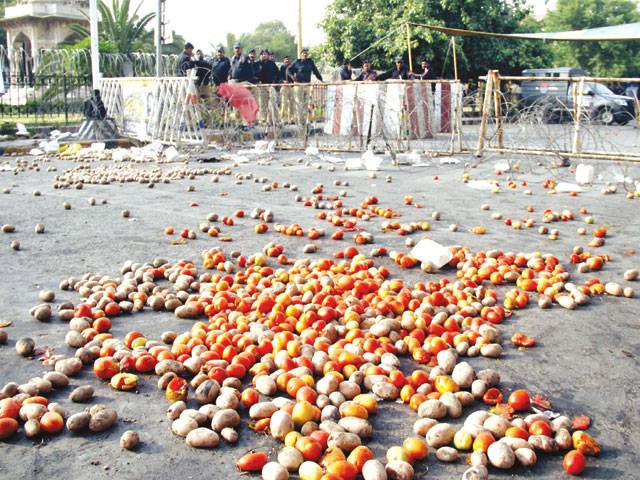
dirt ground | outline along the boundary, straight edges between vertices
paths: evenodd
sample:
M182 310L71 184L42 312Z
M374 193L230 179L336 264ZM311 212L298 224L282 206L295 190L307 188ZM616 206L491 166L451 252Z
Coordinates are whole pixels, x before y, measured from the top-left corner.
M234 240L226 244L202 234L183 245L172 245L162 230L167 226L196 229L210 211L229 216L238 208L271 207L277 222L326 228L328 224L315 218L317 211L294 202L295 193L282 188L262 193L262 185L247 179L237 186L233 176L223 176L219 183L211 183L211 174L157 185L152 189L137 183L86 186L82 189L54 190L54 177L75 163L56 160L24 173L0 172L0 189L11 188L11 194L0 194L0 224L10 223L16 226L15 234L0 234L0 320L11 320L9 345L0 346L0 386L10 381L23 382L48 370L36 359L26 360L15 354L15 341L24 335L34 338L38 346L50 346L60 353L73 354L63 341L67 326L55 318L49 323L39 323L27 313L38 302L38 292L46 287L56 291L56 302L79 300L75 293L58 290L58 283L65 277L96 271L116 276L125 260L145 262L160 256L170 260L189 259L200 264L200 251L217 245L251 255L269 241L284 243L288 257L301 257L305 238L284 237L272 231L259 237L252 232L256 219L238 219L234 227L222 227ZM626 269L640 267L640 226L637 221L640 200L627 200L621 187L615 195L601 195L602 180L574 198L566 194L548 195L541 182L550 177L573 181L568 169L557 171L534 165L534 160L523 160L516 189L507 188L505 176L496 177L492 168L498 156L468 171L474 179L497 179L502 182L502 193L475 190L462 183L463 163L444 165L434 158L427 167L396 167L386 164L375 180L365 171L328 171L326 162L317 170L313 164L297 163L302 154L279 154L267 165L241 165L232 171L299 185L301 195L310 195L315 184L324 183L327 194L347 190L346 204L357 206L368 194L378 195L381 205L400 209L403 221L430 220L429 237L444 244L466 245L475 250L500 248L505 251L552 252L574 273L568 259L574 245L585 246L590 238L576 235L579 226L592 227L579 220L553 224L561 233L556 242L532 229L515 230L490 217L496 211L515 220L531 215L539 224L544 209L577 211L584 206L595 218L596 224L610 227L606 245L599 249L613 258L597 276L629 286L621 277ZM476 358L468 360L477 369L491 366L500 372L506 388L524 387L548 397L555 411L570 415L586 414L593 418L592 434L602 443L602 456L588 461L585 479L637 479L640 402L640 337L637 299L601 297L574 312L555 307L544 312L533 305L509 318L502 326L505 340L518 330L538 339L537 347L521 352L505 341L506 354L499 360ZM71 385L93 384L98 401L116 407L120 418L117 426L104 434L74 435L68 432L33 442L19 434L1 445L0 479L101 478L239 478L234 463L241 454L255 447L276 447L276 442L250 431L243 421L237 446L222 443L215 451L196 451L172 434L165 413L167 403L156 387L156 377L143 375L136 393L115 392L86 369ZM417 415L404 405L386 403L372 419L375 434L369 445L381 460L387 448L409 436ZM114 321L113 334L120 337L130 330L139 329L149 338L158 338L164 330L186 331L194 321L176 319L172 314L149 312L119 317ZM490 473L491 478L564 479L560 455L541 456L535 469ZM441 463L432 455L416 466L416 478L458 479L465 468L462 461L450 466ZM375 245L404 251L404 236L380 233L380 219L372 219L365 228L375 235ZM412 281L455 276L451 269L430 277L418 270L401 271L387 258L380 261L391 268L393 274ZM140 432L142 444L136 452L123 451L117 444L121 433L129 428ZM323 239L316 257L328 256L352 242L336 242ZM68 401L69 388L51 395L72 414L83 408ZM410 194L426 208L404 207L403 195ZM594 162L597 172L610 175L617 166ZM484 237L468 232L476 224L488 227ZM13 252L8 245L14 238L21 242L22 250ZM195 168L217 168L231 163L190 165ZM45 223L46 234L34 234L34 225ZM334 180L349 181L349 187L333 187ZM430 221L434 209L442 213L440 221ZM17 157L1 157L0 161L14 165ZM131 219L122 218L121 210L130 209ZM451 223L459 225L458 233L448 230ZM55 165L59 172L46 172L48 165ZM98 200L96 207L88 204L90 196ZM536 212L527 215L526 207L532 205ZM71 210L62 209L65 201L71 202ZM393 183L385 183L385 175L392 175ZM488 212L479 207L486 203L492 207ZM588 277L576 273L577 281ZM152 168L147 163L136 168Z

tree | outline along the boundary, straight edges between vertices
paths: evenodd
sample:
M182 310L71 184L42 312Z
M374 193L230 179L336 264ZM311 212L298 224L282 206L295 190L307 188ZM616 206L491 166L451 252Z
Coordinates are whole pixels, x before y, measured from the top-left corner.
M130 0L112 0L111 8L108 7L104 0L98 0L98 8L101 18L100 39L108 42L116 52L126 54L148 47L148 40L144 41L146 36L148 39L149 32L145 29L148 23L155 17L155 13L149 13L140 18L138 15L141 3L135 9L131 14L130 9ZM90 37L90 32L84 25L71 25L72 30L77 33L83 38Z
M244 33L237 37L231 33L227 34L227 51L231 52L234 44L239 43L243 45L245 51L251 48L256 48L258 51L265 48L274 53L278 59L288 55L295 59L296 55L296 45L295 38L287 29L283 22L279 20L260 23L252 33Z
M503 33L514 33L526 29L539 30L540 26L531 17L524 0L391 0L333 0L322 23L327 39L325 46L327 59L336 65L353 57L387 35L392 34L382 40L364 55L373 62L374 68L381 69L391 68L395 55L407 56L406 30L402 27L406 22ZM457 37L458 68L463 76L477 77L486 73L488 69L498 69L504 74L519 74L523 68L542 66L549 60L548 50L544 42L473 37ZM411 26L413 64L423 57L430 58L436 71L446 77L453 75L449 36L423 27Z
M611 42L555 42L552 48L555 55L555 63L559 66L568 66L581 67L587 70L590 74L600 76L627 76L631 77L640 75L640 41L619 41ZM545 30L550 31L558 31L577 30L630 23L640 21L639 4L637 0L558 0L556 9L548 13L544 20Z

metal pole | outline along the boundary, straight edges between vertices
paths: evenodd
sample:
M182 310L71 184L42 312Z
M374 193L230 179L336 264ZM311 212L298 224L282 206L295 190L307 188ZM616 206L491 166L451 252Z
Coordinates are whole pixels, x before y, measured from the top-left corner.
M453 36L451 38L453 54L454 77L455 80L458 80L458 67L457 63L456 42L456 38L457 37Z
M156 9L156 23L155 32L156 54L156 77L162 77L162 39L161 35L162 25L162 14L163 0L157 0Z
M298 0L298 27L297 50L297 55L300 59L303 46L302 41L302 0Z
M99 44L98 19L97 0L90 0L90 25L91 47L92 78L92 86L94 90L98 90L100 86L100 67L99 63L100 59L99 55Z
M406 25L406 30L408 58L409 68L409 72L413 72L412 56L411 43L411 37L410 26L407 22Z

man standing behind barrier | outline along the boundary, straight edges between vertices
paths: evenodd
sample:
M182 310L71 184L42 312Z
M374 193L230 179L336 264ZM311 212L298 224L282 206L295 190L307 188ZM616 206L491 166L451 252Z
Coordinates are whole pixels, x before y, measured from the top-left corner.
M280 115L284 123L291 123L291 121L293 110L293 87L284 87L280 89L281 107ZM294 80L291 74L291 61L289 56L285 56L279 72L279 83L286 84L293 84Z
M420 80L432 80L436 79L436 75L431 67L430 60L424 59L421 63L421 67L422 73L415 73L411 76L415 79Z
M234 55L230 61L230 83L242 83L251 81L254 76L254 66L250 61L249 57L248 57L242 53L242 47L239 43L234 46Z
M349 61L345 61L340 72L340 80L343 81L351 81L352 79L352 71L351 64Z
M275 111L276 94L275 87L260 87L256 89L258 94L259 114L259 120L266 123L270 113L273 118ZM277 66L274 61L270 60L268 50L261 50L260 55L258 78L259 84L273 84L278 83L279 71ZM277 119L272 118L273 122Z
M399 56L400 57L396 57L395 62L396 64L394 68L383 73L377 76L377 80L383 81L388 79L392 79L396 80L400 79L405 80L409 79L411 75L407 67L405 66L403 58Z
M194 68L194 63L191 58L193 54L194 47L192 43L187 42L184 47L183 51L178 58L176 69L176 75L182 77L187 75L187 71Z
M193 63L196 70L195 77L196 75L195 83L199 90L202 96L204 91L205 96L209 86L211 70L211 66L209 62L205 61L203 52L199 49L196 53L196 58Z
M373 81L377 79L377 72L371 68L371 62L368 60L364 60L363 63L361 72L359 76L354 80L359 81Z
M219 47L217 51L217 57L212 61L211 68L211 79L213 83L217 86L228 81L229 72L231 67L229 59L224 55L224 47Z
M301 52L301 58L297 59L290 67L290 71L295 83L302 84L310 84L312 72L320 82L324 81L313 60L309 56L308 49L304 48ZM309 109L310 86L296 86L296 96L298 117L298 121L301 126L306 124L307 116Z

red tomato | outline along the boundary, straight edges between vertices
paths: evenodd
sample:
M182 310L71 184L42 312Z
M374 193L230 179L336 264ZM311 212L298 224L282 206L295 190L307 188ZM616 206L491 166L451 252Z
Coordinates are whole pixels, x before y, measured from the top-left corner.
M548 422L543 420L539 420L532 423L529 428L529 433L532 435L539 435L552 436L552 430Z
M572 475L580 475L584 470L586 466L586 461L584 455L580 452L576 450L572 450L565 455L563 461L563 469L568 473Z
M530 406L530 400L529 393L525 390L516 390L512 392L508 399L508 405L516 411L520 411L527 410Z

